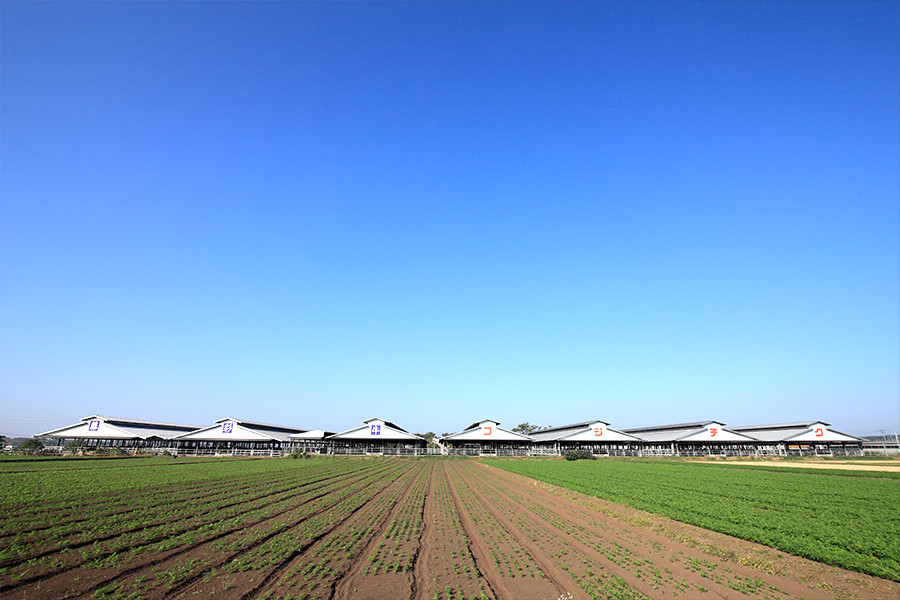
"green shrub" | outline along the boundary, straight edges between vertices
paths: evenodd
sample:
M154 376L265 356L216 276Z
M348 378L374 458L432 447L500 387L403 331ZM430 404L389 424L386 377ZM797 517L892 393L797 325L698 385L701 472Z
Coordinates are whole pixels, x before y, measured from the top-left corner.
M572 450L568 451L563 454L564 458L569 461L580 460L597 460L593 453L588 450L582 449Z

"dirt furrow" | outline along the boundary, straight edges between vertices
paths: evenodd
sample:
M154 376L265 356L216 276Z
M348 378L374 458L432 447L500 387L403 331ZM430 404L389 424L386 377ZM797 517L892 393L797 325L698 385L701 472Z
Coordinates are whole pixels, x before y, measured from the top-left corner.
M425 527L423 533L419 558L416 565L416 581L415 600L452 600L458 598L484 598L488 600L496 600L496 595L478 568L459 514L459 509L452 496L446 462L442 461L436 466L425 511Z
M369 544L356 567L338 584L336 598L358 600L389 598L405 599L413 597L415 584L414 577L415 562L423 526L423 510L429 499L428 492L434 466L434 461L427 461L427 468L418 473L401 501L397 502L385 528Z

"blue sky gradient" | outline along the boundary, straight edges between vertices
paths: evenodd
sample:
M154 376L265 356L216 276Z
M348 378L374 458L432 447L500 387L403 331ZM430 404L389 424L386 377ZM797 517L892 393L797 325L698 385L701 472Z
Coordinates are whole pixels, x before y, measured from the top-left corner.
M206 425L223 416L341 431L377 415L414 431L453 432L480 418L551 425L601 418L619 428L716 418L732 425L821 419L853 434L900 429L900 2L543 3L539 2L215 3L0 2L0 191L0 433L32 435L94 413Z

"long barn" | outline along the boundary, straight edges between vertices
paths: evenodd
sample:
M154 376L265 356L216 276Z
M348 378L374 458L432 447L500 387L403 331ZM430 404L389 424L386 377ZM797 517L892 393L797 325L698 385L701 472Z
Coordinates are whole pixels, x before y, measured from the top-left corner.
M80 452L115 451L127 453L152 452L161 452L173 445L171 440L180 435L196 430L197 426L97 415L92 415L83 418L77 423L39 434L35 437L49 438L56 442L57 449L67 449Z

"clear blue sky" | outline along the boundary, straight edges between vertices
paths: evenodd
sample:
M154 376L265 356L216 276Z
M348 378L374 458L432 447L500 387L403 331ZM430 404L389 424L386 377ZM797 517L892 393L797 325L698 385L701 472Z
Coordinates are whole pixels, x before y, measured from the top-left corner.
M710 419L735 425L821 419L858 435L900 429L900 2L474 3L3 2L2 17L0 236L0 428L5 434L34 434L94 413L203 425L225 416L341 431L377 415L413 431L453 432L481 418L555 426L599 417L617 428Z

